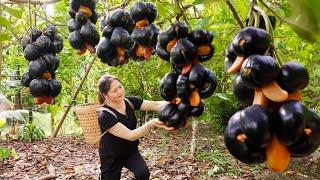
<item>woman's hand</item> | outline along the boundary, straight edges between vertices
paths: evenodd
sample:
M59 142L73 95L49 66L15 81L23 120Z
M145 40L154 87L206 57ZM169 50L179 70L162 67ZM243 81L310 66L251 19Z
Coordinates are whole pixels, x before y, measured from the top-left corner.
M148 122L151 128L157 127L162 128L168 131L173 131L174 129L174 127L169 127L164 124L165 123L161 121L157 118L155 118L153 119Z

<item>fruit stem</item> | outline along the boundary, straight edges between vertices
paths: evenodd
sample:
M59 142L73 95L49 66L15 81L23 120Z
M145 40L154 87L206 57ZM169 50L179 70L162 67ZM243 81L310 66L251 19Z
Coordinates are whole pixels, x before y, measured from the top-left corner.
M232 11L233 15L235 18L237 22L241 29L245 28L244 27L244 26L240 18L233 5L229 0L226 0L226 2L230 10Z

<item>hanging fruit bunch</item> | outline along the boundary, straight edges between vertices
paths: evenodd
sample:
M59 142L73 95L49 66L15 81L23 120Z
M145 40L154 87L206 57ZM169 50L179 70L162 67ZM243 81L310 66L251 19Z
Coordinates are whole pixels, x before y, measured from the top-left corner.
M130 34L132 33L134 27L134 23L131 18L129 13L122 9L118 9L111 12L108 17L102 17L100 21L100 27L102 30L102 37L98 45L97 50L97 54L103 63L107 63L110 66L115 66L122 65L128 63L130 55L130 50L134 46L134 42Z
M159 30L157 26L153 24L153 23L157 16L157 11L153 3L136 2L130 9L130 15L135 24L134 29L131 35L132 39L134 40L135 44L131 50L131 57L135 60L141 61L143 60L147 60L149 59L151 55L155 53L155 49L159 32Z
M97 22L98 16L95 10L96 2L93 0L72 0L69 7L69 14L71 18L68 22L68 29L70 33L69 36L69 41L71 46L78 51L77 54L82 55L88 50L92 53L95 53L96 49L95 47L99 42L99 34L95 26L96 22Z
M63 38L59 36L56 27L52 25L49 25L41 31L33 28L31 37L29 36L23 37L21 43L23 48L24 54L25 59L29 61L29 67L28 72L24 74L21 81L23 85L29 89L31 93L35 98L35 103L38 104L44 104L42 103L53 104L54 102L54 98L60 94L62 86L60 82L56 80L55 73L59 66L60 61L56 54L62 51L63 47Z
M160 94L163 99L171 102L160 111L159 119L165 122L167 126L178 128L185 125L187 118L193 116L198 117L204 112L204 106L201 100L210 97L216 89L217 83L215 75L207 68L199 63L209 60L213 56L214 50L213 46L211 44L213 37L212 33L208 31L200 29L189 32L186 24L182 22L175 22L167 28L167 30L159 34L156 51L159 56L165 60L170 62L173 69L168 73L164 77L160 82Z
M299 64L295 62L290 62L284 65L280 66L272 56L274 51L272 44L272 37L269 32L257 27L248 27L243 29L236 35L226 51L226 58L225 63L228 73L233 74L238 73L235 78L233 86L233 92L241 104L247 108L237 112L231 117L226 128L224 136L225 144L230 153L236 158L242 162L247 163L262 163L266 161L270 169L277 171L284 171L288 165L291 157L299 157L308 155L316 150L320 144L320 119L316 112L306 107L302 104L301 91L308 85L309 77L307 70ZM265 27L269 26L268 30L272 29L270 23L270 19L263 19L267 22Z

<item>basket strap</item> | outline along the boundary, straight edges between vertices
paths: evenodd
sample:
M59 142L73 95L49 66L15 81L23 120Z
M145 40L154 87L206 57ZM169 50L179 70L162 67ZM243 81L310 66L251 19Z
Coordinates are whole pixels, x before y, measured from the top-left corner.
M97 110L100 111L104 110L108 112L112 115L117 119L117 115L112 111L109 109L105 107L101 107Z
M132 103L128 98L124 98L125 101L128 102L128 103L133 110L135 110L135 109Z
M116 118L117 118L117 116L114 112L109 109L105 107L101 107L97 110L100 111L104 110L108 112ZM94 144L95 146L100 140L108 131L107 130L103 132Z

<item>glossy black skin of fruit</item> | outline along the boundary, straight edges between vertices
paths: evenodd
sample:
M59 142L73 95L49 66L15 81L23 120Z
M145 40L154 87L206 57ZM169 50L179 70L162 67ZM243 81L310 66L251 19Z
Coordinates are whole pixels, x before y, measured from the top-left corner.
M280 86L289 93L295 92L295 91L304 89L308 84L309 80L309 74L307 70L302 66L298 63L294 62L289 62L281 67L277 78L277 81Z
M121 46L128 50L131 49L134 44L134 42L131 37L129 33L124 29L120 27L118 27L114 29L110 40L112 45L117 46Z
M68 28L69 32L72 32L76 30L80 30L81 26L81 25L78 21L74 19L70 19L68 22Z
M248 141L246 141L242 142L237 140L237 136L244 133L241 124L241 119L240 117L241 111L238 111L231 117L224 133L224 140L226 147L231 154L237 159L244 163L251 164L264 162L266 159L266 155L265 148L261 148L256 146Z
M242 104L242 106L246 107L252 105L252 104L254 97L254 89L252 88L247 87L243 82L240 74L237 74L233 82L233 93L238 101Z
M251 27L247 27L243 29L233 38L232 44L237 55L247 57L254 54L258 54L263 55L270 46L271 44L271 38L268 32L262 29Z
M225 52L225 70L227 71L232 65L236 59L237 57L237 55L231 43L227 48Z
M175 65L179 67L181 67L183 66L192 60L196 57L197 50L195 45L191 42L186 39L182 38L183 39L179 39L176 44L172 49L170 53L170 62Z
M301 136L297 142L293 144L288 147L290 151L292 157L299 157L306 156L312 153L319 147L320 143L320 118L314 110L310 109L309 109L311 116L306 121L306 128L310 128L312 132L310 135L305 134L305 133Z
M200 64L197 64L193 66L189 74L189 81L190 85L194 85L195 88L199 90L199 94L201 98L207 98L211 96L215 90L217 86L217 80L215 76L209 69L205 67Z
M30 82L29 89L30 87L30 91L32 95L32 96L37 97L42 96L46 96L48 95L50 91L50 87L48 81L44 79L34 79Z
M34 79L33 78L28 72L26 73L22 76L21 82L24 87L29 87L30 82Z
M107 63L107 61L109 61L114 55L116 51L114 47L111 43L110 39L103 37L100 40L100 41L97 47L97 54L99 58L100 58L102 62Z
M34 43L33 43L39 52L42 53L46 52L49 48L51 43L51 41L49 37L45 35L41 35L41 37L40 35Z
M126 28L127 25L128 27L128 21L131 21L132 23L132 20L129 13L121 9L118 9L114 11L108 16L107 20L108 20L107 24L113 27L119 27Z
M157 11L155 6L151 3L137 2L130 8L130 14L134 22L136 22L143 19L147 19L150 25L156 18L157 16Z
M183 99L187 98L191 92L190 92L191 90L189 84L189 79L187 75L180 74L176 82L177 94L177 96Z
M48 81L49 87L50 87L50 91L49 96L55 98L53 97L57 97L60 94L62 87L61 83L59 81L55 79L52 79Z
M180 75L173 71L172 71L168 73L161 79L160 84L160 94L163 99L167 101L170 101L174 99L177 95L176 83L178 78L178 76Z
M260 105L254 105L250 106L241 111L240 116L241 121L240 122L243 131L247 137L248 142L262 148L264 148L271 143L272 138L271 127L270 128L271 117L267 110Z
M89 43L95 46L96 45L99 43L99 34L94 24L93 24L89 22L85 24L81 27L80 32L82 38Z
M190 116L197 117L201 116L204 111L204 106L203 102L199 102L201 103L199 105L195 107L193 106L189 106L189 111L187 115L187 117L192 117Z
M80 31L76 30L69 34L69 39L68 37L71 46L75 49L81 49L85 44L85 42L80 33Z
M43 73L47 71L47 65L45 60L41 58L39 58L35 60L29 62L29 74L33 77L38 78L42 77Z
M273 58L269 56L255 55L251 55L246 59L242 65L240 73L242 79L246 86L250 87L251 88L259 87L272 81L275 80L278 75L279 70L279 66Z
M296 101L289 101L281 106L279 109L279 115L278 119L274 122L274 127L277 137L282 144L289 146L293 144L298 141L299 138L303 135L306 124L308 118L311 118L311 114L309 110L303 105L300 102Z
M31 44L29 44L25 47L24 51L24 55L25 59L28 59L26 60L31 61L37 58L41 55L39 51L38 50L35 45Z

